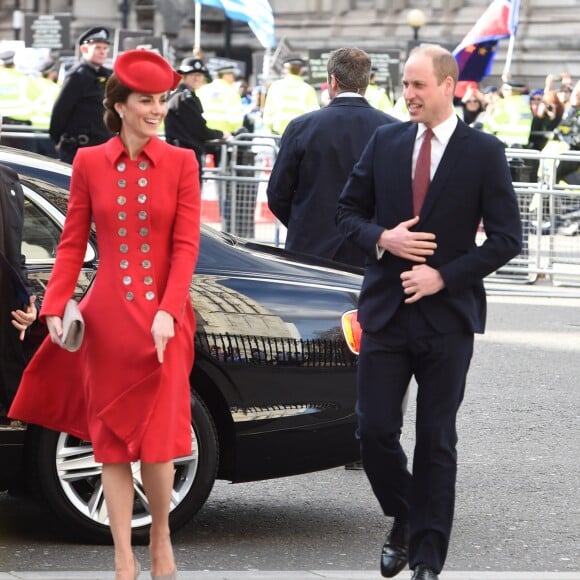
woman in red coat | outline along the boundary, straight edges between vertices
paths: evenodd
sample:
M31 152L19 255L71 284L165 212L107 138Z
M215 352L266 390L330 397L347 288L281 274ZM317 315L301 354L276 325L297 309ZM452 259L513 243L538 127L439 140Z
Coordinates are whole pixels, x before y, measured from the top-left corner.
M193 152L166 144L156 136L166 113L166 92L175 87L180 78L160 55L144 50L129 50L118 57L106 87L105 124L118 135L102 145L80 149L74 161L68 212L53 273L40 311L51 333L28 366L9 416L91 440L97 461L103 463L102 481L115 548L115 580L135 579L140 571L131 547L131 523L134 492L130 462L140 460L143 483L151 511L150 548L152 578L172 579L176 574L169 527L169 513L173 479L173 458L191 454L190 372L193 365L193 336L195 324L189 289L198 253L200 200L198 166ZM99 273L80 306L87 327L81 350L71 353L59 348L64 308L73 291L83 262L91 221L95 223L99 248Z

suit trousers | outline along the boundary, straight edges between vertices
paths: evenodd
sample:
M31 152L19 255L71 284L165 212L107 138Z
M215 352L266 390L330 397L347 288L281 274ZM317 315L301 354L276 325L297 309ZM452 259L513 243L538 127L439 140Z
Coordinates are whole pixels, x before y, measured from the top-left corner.
M443 567L447 552L453 519L457 465L456 442L456 416L464 394L466 377L473 351L473 334L458 327L458 332L441 333L432 328L422 314L419 303L407 305L402 303L386 328L378 334L363 333L359 360L357 410L362 461L369 481L385 515L408 520L410 525L409 563L411 569L422 563L439 573ZM403 420L402 403L413 375L417 383L416 427L412 474L407 467L407 457L400 442Z

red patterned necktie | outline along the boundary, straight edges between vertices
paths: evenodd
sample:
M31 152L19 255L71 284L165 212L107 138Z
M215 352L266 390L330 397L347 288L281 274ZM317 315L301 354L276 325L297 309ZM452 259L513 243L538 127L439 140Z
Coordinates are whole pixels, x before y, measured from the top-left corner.
M434 134L430 128L427 128L424 134L422 143L420 148L415 170L415 174L413 182L413 211L415 216L419 215L430 183L431 149L431 140Z

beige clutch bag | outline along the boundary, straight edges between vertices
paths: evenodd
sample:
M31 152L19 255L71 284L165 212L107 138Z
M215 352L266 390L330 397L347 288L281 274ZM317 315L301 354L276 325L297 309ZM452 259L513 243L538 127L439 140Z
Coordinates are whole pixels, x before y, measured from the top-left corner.
M63 327L63 334L61 340L61 347L71 352L77 351L81 347L85 329L84 320L75 300L70 299L66 305L62 321Z

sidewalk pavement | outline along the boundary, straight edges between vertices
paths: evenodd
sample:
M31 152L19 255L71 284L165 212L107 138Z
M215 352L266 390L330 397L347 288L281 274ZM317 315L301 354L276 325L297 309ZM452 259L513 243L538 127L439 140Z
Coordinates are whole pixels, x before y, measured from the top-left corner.
M252 570L248 571L179 571L177 580L382 580L379 571L310 570L298 571L265 571ZM440 580L580 580L580 572L530 572L470 571L462 572L452 571L444 572L439 576ZM114 580L114 574L109 572L42 571L44 572L0 572L0 580ZM402 580L409 580L411 575L410 571L404 571L398 577ZM148 572L143 572L140 577L149 578Z
M483 281L488 296L498 295L503 296L515 295L515 296L538 297L561 298L580 298L580 285L558 285L554 284L548 279L538 279L534 284L528 284L523 281L518 281L513 278L503 278L491 275Z

